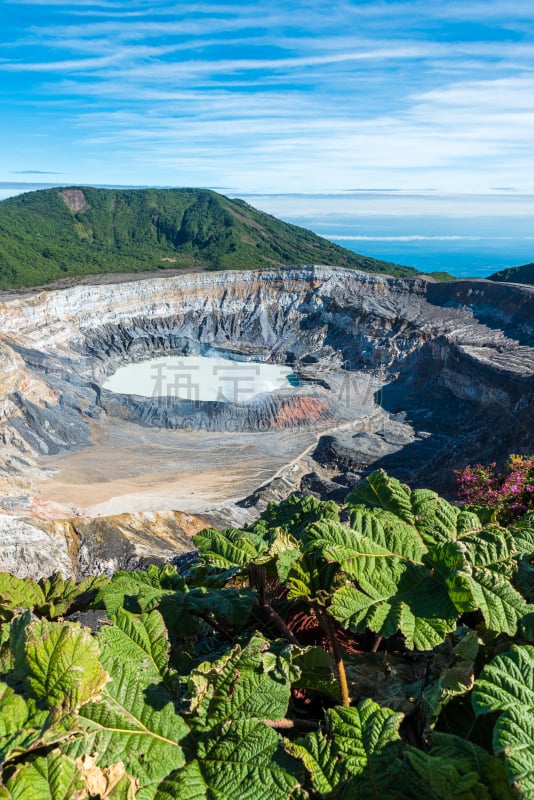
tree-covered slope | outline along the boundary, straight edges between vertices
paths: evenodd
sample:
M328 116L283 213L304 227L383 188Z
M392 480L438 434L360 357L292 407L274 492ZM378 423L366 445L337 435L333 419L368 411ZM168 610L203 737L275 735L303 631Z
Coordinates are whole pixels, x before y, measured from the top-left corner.
M307 230L284 222L257 210L240 200L233 200L212 191L196 189L174 189L112 190L85 188L35 190L0 202L0 288L32 286L81 275L198 267L206 269L250 269L300 263L322 263L402 276L414 276L416 270L361 256L331 243Z
M534 263L530 263L512 268L507 268L499 271L490 276L490 280L501 282L510 282L534 285Z

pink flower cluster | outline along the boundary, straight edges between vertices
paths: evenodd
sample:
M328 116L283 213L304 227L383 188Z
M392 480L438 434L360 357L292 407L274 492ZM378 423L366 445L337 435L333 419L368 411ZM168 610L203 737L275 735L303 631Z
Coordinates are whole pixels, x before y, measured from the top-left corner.
M474 467L469 466L461 470L455 470L458 487L458 497L463 504L486 506L496 509L498 520L506 524L520 517L528 511L534 509L534 456L523 456L512 453L503 472L497 474L495 461L485 467L479 464Z

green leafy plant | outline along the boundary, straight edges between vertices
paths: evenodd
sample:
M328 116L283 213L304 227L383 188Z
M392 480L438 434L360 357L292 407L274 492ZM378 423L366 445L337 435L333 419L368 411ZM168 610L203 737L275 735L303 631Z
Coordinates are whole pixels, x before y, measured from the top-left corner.
M411 490L380 470L358 484L343 506L295 496L269 509L248 530L206 531L194 537L200 556L185 578L171 565L78 582L53 577L40 582L0 574L0 800L171 800L218 800L222 798L280 800L379 798L502 800L533 798L534 609L530 604L534 532L532 515L527 515L508 530L452 505L429 490Z

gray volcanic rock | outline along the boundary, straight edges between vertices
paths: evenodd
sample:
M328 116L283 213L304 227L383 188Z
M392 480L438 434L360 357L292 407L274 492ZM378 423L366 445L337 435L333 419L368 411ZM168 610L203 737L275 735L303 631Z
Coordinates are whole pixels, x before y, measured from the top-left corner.
M259 487L242 505L259 511L269 497L280 497L301 485L330 496L375 466L382 466L404 480L451 493L454 469L476 461L503 461L509 452L534 450L534 289L484 281L456 281L442 285L423 279L395 279L338 268L304 266L277 270L191 274L4 297L0 304L0 435L3 457L0 467L4 511L31 514L31 480L43 474L40 456L82 449L92 442L95 420L124 420L147 429L192 429L191 447L195 430L242 433L244 445L248 434L255 431L281 431L304 429L316 435L317 441L292 469ZM149 398L114 394L101 388L106 376L127 363L169 354L226 354L234 357L290 364L300 379L300 386L263 395L245 403L194 403L173 398ZM82 571L107 559L89 550ZM14 530L7 516L0 519L0 530ZM131 563L125 550L113 563ZM228 459L240 459L234 448Z

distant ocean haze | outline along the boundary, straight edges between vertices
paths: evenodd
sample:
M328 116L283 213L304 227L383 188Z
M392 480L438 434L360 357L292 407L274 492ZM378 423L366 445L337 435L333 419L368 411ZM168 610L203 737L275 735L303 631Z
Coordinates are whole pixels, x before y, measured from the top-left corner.
M423 271L446 271L458 277L484 278L500 269L534 261L534 196L510 194L464 195L348 192L339 195L249 196L245 198L250 203L289 222L305 227L344 247L360 254L416 268Z

